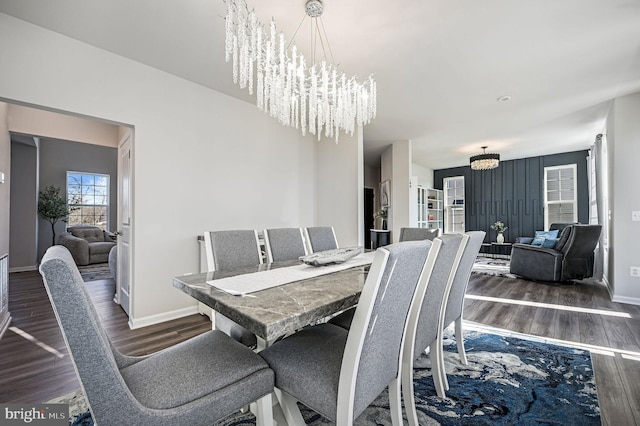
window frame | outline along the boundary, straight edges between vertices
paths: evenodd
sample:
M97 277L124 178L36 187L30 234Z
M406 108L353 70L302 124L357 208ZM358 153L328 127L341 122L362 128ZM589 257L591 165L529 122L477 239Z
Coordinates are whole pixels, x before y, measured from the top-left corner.
M562 220L564 222L578 222L578 199L577 176L577 164L573 163L574 164L568 164L544 167L543 188L543 197L544 203L543 207L544 211L544 225L545 229L549 229L551 222L549 218L549 206L557 204L572 204L572 219ZM549 201L549 171L571 169L573 185L572 189L573 195L573 200L561 199L553 201ZM562 192L566 191L559 187L560 198L562 198ZM560 178L558 182L563 181Z
M465 203L466 205L465 192L465 178L463 174L458 176L452 176L443 178L443 193L444 215L444 233L464 233L466 229L466 210ZM451 224L452 220L453 210L461 210L462 214L462 221L460 225L462 229L457 231L455 224ZM462 188L455 188L456 192L453 197L448 196L450 189L447 182L456 181L462 181ZM449 198L453 198L457 201L462 199L462 204L456 203L449 203ZM457 190L461 190L463 194L457 194Z
M79 216L73 214L73 210L69 216L69 222L68 226L83 225L93 225L98 226L106 230L110 230L110 211L111 199L110 195L111 181L111 176L108 174L91 172L67 171L66 174L66 183L67 203L70 209L86 207L94 207L94 215L86 215L86 217L93 216L93 223L85 223L83 219L84 215L80 214L80 223L76 224L70 224L72 216ZM80 175L80 188L81 195L86 195L82 190L83 187L93 187L93 196L96 195L95 187L96 187L95 183L92 185L83 185L82 182L84 176L100 177L106 179L106 189L105 187L106 204L95 204L72 203L72 192L70 189L70 175ZM95 207L105 208L105 220L104 226L96 222Z

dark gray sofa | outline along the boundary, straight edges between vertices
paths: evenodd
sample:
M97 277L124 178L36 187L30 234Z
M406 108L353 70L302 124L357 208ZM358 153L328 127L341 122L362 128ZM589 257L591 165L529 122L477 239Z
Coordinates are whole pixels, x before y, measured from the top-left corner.
M109 257L109 253L116 244L115 238L113 234L96 226L88 225L68 226L67 231L57 236L57 244L65 246L71 253L74 260L78 266L82 266L90 264L108 262Z
M599 239L601 231L601 225L572 224L564 227L554 248L546 248L520 243L514 243L512 248L510 264L510 272L525 278L542 281L561 282L570 280L587 278L593 276L593 267L594 251Z

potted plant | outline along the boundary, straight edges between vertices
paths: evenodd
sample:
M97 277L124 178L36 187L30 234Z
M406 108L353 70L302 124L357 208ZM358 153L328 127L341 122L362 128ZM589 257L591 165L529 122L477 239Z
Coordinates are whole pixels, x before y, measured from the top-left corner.
M55 224L61 220L66 223L69 213L76 209L68 207L66 198L60 194L61 188L53 186L48 186L39 193L38 210L39 215L44 219L50 222L52 231L52 245L54 245L56 236L55 229Z
M388 216L388 212L387 208L382 208L382 209L378 211L374 214L374 218L381 218L382 220L382 229L385 230L387 229L387 223L386 221Z
M504 243L504 237L503 232L508 228L502 221L498 220L492 225L491 226L492 229L496 230L498 234L497 233L496 241L497 243L502 244Z

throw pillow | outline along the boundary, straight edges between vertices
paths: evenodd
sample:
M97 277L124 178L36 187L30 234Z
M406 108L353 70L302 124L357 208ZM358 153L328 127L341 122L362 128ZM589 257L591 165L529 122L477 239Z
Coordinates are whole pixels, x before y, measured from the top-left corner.
M538 246L542 246L543 242L544 242L545 238L557 238L558 236L558 230L555 230L551 231L537 231L535 232L535 236L531 244L532 245Z
M545 238L541 246L544 248L554 248L559 239L557 238Z

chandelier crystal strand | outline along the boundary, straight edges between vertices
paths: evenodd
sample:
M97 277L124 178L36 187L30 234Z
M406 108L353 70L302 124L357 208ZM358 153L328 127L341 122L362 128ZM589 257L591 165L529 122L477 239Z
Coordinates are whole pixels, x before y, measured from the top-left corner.
M239 31L238 34L239 56L239 73L240 71L239 87L243 89L247 87L249 70L249 49L247 35L246 31ZM246 19L246 15L241 15L239 24L241 28L247 26Z
M256 54L256 92L257 106L262 112L264 109L264 68L263 55L259 54ZM262 45L262 28L263 27L259 26L256 31L256 42L254 46L256 53Z
M233 32L234 34L233 15L232 8L234 5L231 1L227 1L227 14L225 20L225 59L227 63L231 60L233 49Z
M254 11L252 10L249 16L250 23L249 46L248 53L250 62L248 72L248 86L249 94L253 95L254 89L254 64L257 59L258 55L256 54L257 50L257 35L259 28L257 25L257 18Z
M317 126L316 126L318 102L317 95L317 79L316 68L314 64L311 68L310 80L309 107L309 133L315 135Z
M324 60L319 64L311 64L308 68L303 54L292 44L291 48L286 48L284 35L276 31L275 19L271 21L268 35L253 11L249 12L245 0L228 0L225 27L225 59L233 64L233 82L253 94L255 83L256 104L259 109L275 118L284 125L300 128L304 136L307 131L320 139L324 127L325 137L334 137L337 143L341 130L352 135L357 127L369 123L376 115L376 84L371 75L365 83L359 83L356 77L348 77L334 65L330 65ZM318 1L307 2L307 14L314 20L322 15L322 4Z
M300 125L303 136L306 135L307 127L306 129L307 124L306 120L307 116L306 105L306 96L301 96L299 105L300 109ZM298 70L297 75L299 82L299 90L304 90L305 80L305 67L304 56L301 56L300 60L300 64Z

